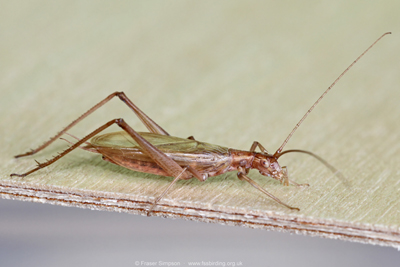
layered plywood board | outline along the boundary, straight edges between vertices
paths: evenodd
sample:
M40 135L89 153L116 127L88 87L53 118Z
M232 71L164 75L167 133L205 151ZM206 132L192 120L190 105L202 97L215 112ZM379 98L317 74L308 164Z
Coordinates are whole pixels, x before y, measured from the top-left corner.
M383 32L390 30L384 22L373 30L355 34L344 26L335 30L306 29L324 22L326 13L312 17L316 22L304 21L290 27L285 24L269 26L271 21L278 20L278 14L264 14L265 6L251 6L239 2L208 5L183 2L170 6L162 2L109 7L103 6L59 6L55 3L40 11L30 8L9 7L19 11L17 20L6 14L0 16L6 26L2 31L0 84L0 104L1 168L0 191L3 198L145 215L145 210L173 179L126 170L101 160L99 156L80 150L72 153L52 166L24 178L10 177L9 173L26 171L35 165L33 158L41 162L67 147L66 141L60 140L34 157L14 159L14 155L38 146L70 122L113 91L123 91L151 117L173 135L184 137L193 135L199 140L240 149L248 149L255 139L271 151L276 149L308 108L341 71ZM399 131L399 38L396 32L380 43L344 78L300 128L287 147L310 150L322 156L345 175L349 186L318 162L304 155L282 156L282 164L287 165L293 181L312 185L307 188L285 187L253 171L249 175L270 192L289 204L301 208L300 212L289 210L272 201L244 182L238 180L235 173L225 174L202 183L198 181L180 181L155 209L153 215L266 229L270 229L398 247L400 243L400 152ZM70 131L80 138L112 118L123 117L137 130L145 129L129 110L116 99ZM364 18L355 16L354 20L361 25Z

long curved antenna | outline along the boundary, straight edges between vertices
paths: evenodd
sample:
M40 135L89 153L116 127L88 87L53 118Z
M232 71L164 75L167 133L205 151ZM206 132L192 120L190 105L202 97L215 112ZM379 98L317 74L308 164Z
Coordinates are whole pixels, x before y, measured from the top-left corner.
M381 36L371 45L353 62L341 73L338 77L325 91L311 107L296 125L292 131L288 136L283 143L275 153L274 156L275 157L280 154L284 147L297 129L311 112L315 107L324 97L332 88L348 71L353 65L371 49L376 43L386 35L391 34L391 32L386 32Z
M315 158L325 165L328 169L330 169L332 173L342 181L346 186L350 186L350 183L346 177L337 169L333 166L331 165L325 160L321 157L309 151L296 149L291 149L293 150L286 150L278 154L276 158L278 158L285 154L290 153L296 152L301 153L307 154Z

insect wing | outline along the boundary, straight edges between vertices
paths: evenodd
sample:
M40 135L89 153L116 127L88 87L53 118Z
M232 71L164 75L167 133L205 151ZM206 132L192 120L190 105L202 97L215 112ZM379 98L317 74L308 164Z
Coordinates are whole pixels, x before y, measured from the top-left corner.
M231 160L228 148L220 146L197 141L195 140L144 132L138 133L144 138L182 166L191 166L202 172L218 173L223 169L227 168ZM123 158L144 161L153 161L150 157L144 154L137 143L125 132L115 132L94 137L90 143L102 154L113 158L118 156L120 158L122 153Z

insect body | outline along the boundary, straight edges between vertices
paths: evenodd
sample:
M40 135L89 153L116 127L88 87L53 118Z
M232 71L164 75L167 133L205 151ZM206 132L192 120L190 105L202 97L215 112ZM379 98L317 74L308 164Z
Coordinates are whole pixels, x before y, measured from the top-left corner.
M145 132L137 133L182 167L189 166L199 171L202 175L202 180L206 180L208 177L222 174L229 171L232 161L231 151L227 148L194 140ZM130 169L158 175L169 176L169 173L155 163L151 157L142 152L139 145L126 132L122 131L98 136L94 137L89 145L84 149L103 154L105 160ZM194 176L190 176L189 179Z
M279 157L287 153L297 152L309 154L319 160L336 173L336 170L321 158L311 152L303 150L291 150L281 151L294 133L308 115L320 101L344 74L373 46L384 36L390 33L385 33L379 38L354 61L333 83L321 96L306 113L274 154L270 154L259 142L254 141L249 151L233 149L198 141L192 137L186 138L173 137L144 113L122 92L116 92L108 96L66 127L55 136L38 148L24 154L16 155L17 158L34 154L46 147L90 114L116 96L132 109L150 132L137 132L133 129L122 119L111 120L92 132L52 159L44 163L38 163L37 167L23 174L10 174L16 176L24 177L55 162L73 150L79 147L89 151L101 154L106 161L137 171L167 176L171 176L175 178L161 195L157 197L148 211L148 215L154 207L178 180L184 180L196 178L200 181L205 181L210 177L236 170L238 178L249 183L254 187L286 207L295 210L300 210L282 202L259 185L248 176L250 169L257 169L262 175L271 177L286 185L292 184L298 186L302 186L290 180L288 176L287 167L281 167L278 162ZM124 131L100 135L99 133L113 124L117 124ZM261 151L256 153L257 148Z

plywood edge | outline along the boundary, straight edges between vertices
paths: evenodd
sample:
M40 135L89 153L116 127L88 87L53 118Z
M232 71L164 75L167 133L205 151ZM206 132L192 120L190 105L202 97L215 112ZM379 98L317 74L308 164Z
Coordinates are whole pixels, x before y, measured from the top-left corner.
M291 215L275 212L260 212L221 206L215 206L205 203L187 202L181 203L173 201L164 201L155 208L151 216L159 216L167 218L179 218L189 220L235 226L241 226L258 229L273 230L336 239L400 248L400 230L387 227L378 225L358 224L328 219L306 217L301 215ZM2 198L51 204L56 205L75 207L107 211L122 212L140 215L147 215L147 210L155 199L151 196L143 196L110 192L103 192L46 185L11 181L0 181L0 193Z

